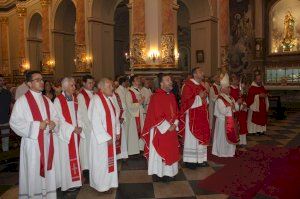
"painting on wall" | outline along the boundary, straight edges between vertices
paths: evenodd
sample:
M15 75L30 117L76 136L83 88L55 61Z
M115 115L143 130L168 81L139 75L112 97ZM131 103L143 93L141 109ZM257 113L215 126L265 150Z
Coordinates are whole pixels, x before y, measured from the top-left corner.
M230 41L228 53L228 59L230 72L239 73L246 72L252 69L249 69L250 63L253 58L254 40L254 24L253 26L254 20L254 0L231 0L229 5L230 13Z

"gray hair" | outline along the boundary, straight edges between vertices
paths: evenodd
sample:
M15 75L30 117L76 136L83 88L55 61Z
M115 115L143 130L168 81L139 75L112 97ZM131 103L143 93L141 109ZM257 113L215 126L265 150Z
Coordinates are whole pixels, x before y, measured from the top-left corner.
M99 89L103 89L104 88L107 81L112 81L108 78L105 77L101 79L98 84Z
M74 83L75 81L76 80L72 77L66 77L64 78L63 78L61 83L62 89L64 92L66 90L69 85L69 83L73 81Z

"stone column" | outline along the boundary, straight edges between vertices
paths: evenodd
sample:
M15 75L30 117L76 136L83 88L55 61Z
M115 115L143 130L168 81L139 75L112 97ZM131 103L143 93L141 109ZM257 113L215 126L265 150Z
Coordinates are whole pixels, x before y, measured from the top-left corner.
M27 13L27 9L21 4L17 4L16 13L17 11L18 17L18 24L19 48L19 53L18 51L19 57L19 71L22 75L23 74L25 70L29 69L29 66L26 60L25 55L25 17Z
M220 45L219 43L220 49L220 67L227 67L228 65L228 54L229 36L229 25L230 27L229 20L229 0L219 0L219 39Z
M89 73L90 71L90 59L86 52L85 33L85 1L81 0L76 0L76 37L75 42L76 40L75 53L75 59L76 73Z
M162 23L161 47L161 52L162 64L165 65L171 66L175 66L175 54L174 56L175 48L175 31L174 33L175 19L173 6L173 0L162 0L162 7L161 11Z
M263 55L264 43L264 39L263 33L264 35L263 15L263 0L255 0L255 58L258 59L262 59Z
M1 48L2 60L2 64L0 72L6 76L10 74L9 62L8 51L9 53L8 46L8 17L0 17L0 21L1 39L1 44L2 44Z
M49 6L51 2L51 0L40 0L41 5L42 9L42 52L42 73L45 74L53 74L54 70L54 64L51 60L50 50L49 43L50 42L49 37Z
M133 0L132 5L132 26L131 47L130 52L131 62L131 66L136 67L138 67L144 64L145 64L146 54L146 44L145 23L145 0Z

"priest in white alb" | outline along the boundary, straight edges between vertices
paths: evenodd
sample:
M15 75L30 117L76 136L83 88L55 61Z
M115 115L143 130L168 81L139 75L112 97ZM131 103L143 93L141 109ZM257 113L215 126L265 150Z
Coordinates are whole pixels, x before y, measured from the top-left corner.
M60 118L59 139L60 164L61 174L60 181L61 179L61 191L74 191L82 185L82 180L80 164L79 157L79 144L81 139L85 139L84 135L82 132L82 128L78 126L78 104L77 99L74 95L75 91L75 81L72 77L67 77L62 80L62 94L57 97L54 102L57 111Z
M90 75L85 75L82 79L83 87L77 97L78 101L78 123L82 128L82 130L85 136L85 139L80 139L79 152L81 167L82 170L88 170L89 168L88 166L89 148L91 129L92 130L91 124L88 118L88 109L90 102L90 101L93 96L93 90L95 82L94 83L94 78Z
M42 91L44 88L44 84L42 76L39 71L29 71L26 75L26 84L29 86L30 90L28 91L17 100L14 106L10 120L10 126L16 134L22 137L21 141L20 152L19 184L19 198L33 198L37 199L42 198L56 199L56 176L54 156L59 153L57 142L57 135L54 131L58 124L59 118L52 102L46 97L42 95Z
M209 116L210 128L213 133L214 121L215 121L214 116L214 112L215 102L219 94L220 90L220 75L216 74L218 75L214 75L214 82L210 88L209 93Z
M113 104L110 98L112 97L113 93L113 82L106 78L102 78L98 84L99 91L93 96L88 112L88 116L92 124L92 130L90 144L90 155L89 159L90 179L90 186L100 192L111 192L111 188L118 188L118 173L116 151L116 141L119 137L120 132L119 117Z
M175 95L171 92L172 88L172 81L170 75L164 75L158 78L160 86L151 97L143 131L142 135L145 145L144 154L148 161L148 175L155 175L159 177L163 182L167 182L173 180L173 178L178 172L178 162L180 159L179 145L177 132L179 120L178 119L178 107Z
M144 118L144 113L145 111L143 105L145 98L142 94L139 88L140 86L140 79L138 76L134 75L130 77L130 82L131 86L126 94L127 120L128 121L127 128L127 136L128 140L127 144L128 148L128 155L139 155L140 153L144 148L144 143L141 138L142 128L143 130Z
M219 95L216 101L215 107L214 114L216 118L214 132L213 145L212 150L212 154L221 157L233 157L235 154L236 144L240 143L239 142L239 138L237 122L237 118L234 118L234 111L238 110L239 106L242 102L241 98L236 102L230 95L230 86L228 78L223 78L221 81L221 90Z

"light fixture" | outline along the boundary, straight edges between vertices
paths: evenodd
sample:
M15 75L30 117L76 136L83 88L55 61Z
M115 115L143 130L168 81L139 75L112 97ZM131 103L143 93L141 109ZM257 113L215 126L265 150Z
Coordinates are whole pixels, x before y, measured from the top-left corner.
M156 63L160 56L160 54L158 50L154 49L152 50L150 50L148 54L148 58L154 63Z

